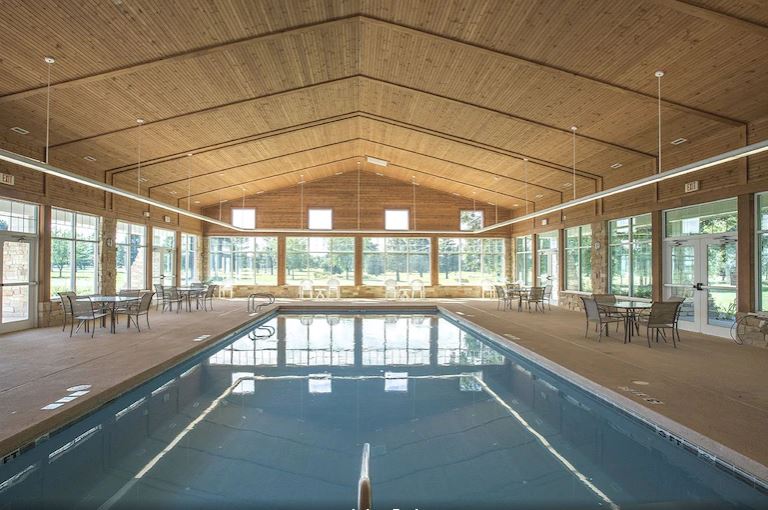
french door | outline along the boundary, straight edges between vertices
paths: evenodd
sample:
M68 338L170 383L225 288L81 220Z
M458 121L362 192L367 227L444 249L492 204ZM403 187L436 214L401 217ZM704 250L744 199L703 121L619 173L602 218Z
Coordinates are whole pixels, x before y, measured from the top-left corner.
M36 264L37 258L37 238L25 238L21 236L12 236L2 235L0 239L0 260L2 292L0 294L0 333L30 328L36 326L37 314L37 284L36 280L37 270Z
M665 245L664 299L685 298L679 324L681 329L720 336L728 336L735 318L737 293L737 250L736 235L725 234L699 237L694 239L668 240Z

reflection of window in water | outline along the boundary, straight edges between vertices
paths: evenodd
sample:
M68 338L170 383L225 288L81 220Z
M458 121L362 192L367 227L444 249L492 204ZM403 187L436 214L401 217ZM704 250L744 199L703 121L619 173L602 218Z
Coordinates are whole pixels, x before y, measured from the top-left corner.
M331 374L310 374L308 380L308 391L312 394L317 394L332 393L332 385Z
M255 380L251 379L243 379L233 388L232 393L235 394L253 394L255 390ZM232 383L235 384L238 379L246 377L253 377L255 373L247 372L236 372L232 374Z
M470 374L462 375L459 380L459 387L460 391L465 392L479 392L483 390L482 385L478 382L483 380L483 376L482 372L475 372Z
M408 392L408 372L385 372L385 387L384 385L385 392Z

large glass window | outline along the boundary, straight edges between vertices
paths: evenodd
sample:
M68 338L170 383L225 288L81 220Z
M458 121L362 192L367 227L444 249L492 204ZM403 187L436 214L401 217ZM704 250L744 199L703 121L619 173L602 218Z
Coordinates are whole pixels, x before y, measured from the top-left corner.
M383 285L386 280L390 279L400 282L409 282L414 279L419 279L428 285L430 280L430 240L426 238L385 238L363 238L363 283L367 285Z
M199 242L199 237L193 234L181 233L181 284L184 286L200 280L200 273L198 264Z
M651 214L646 214L638 216L609 221L609 292L620 295L643 298L650 298L652 290L651 245Z
M591 259L591 249L592 233L590 224L582 226L566 229L565 234L566 239L565 256L565 270L566 290L592 292L591 276L592 272Z
M764 194L759 194L756 196L757 224L758 272L758 289L757 293L758 305L758 309L762 311L768 310L768 193Z
M533 265L532 236L522 236L515 238L515 281L527 286L533 285Z
M171 286L175 285L175 281L176 251L175 247L176 243L176 232L157 228L153 228L153 244L152 248L153 256L153 284L161 284Z
M354 285L354 238L348 237L287 237L286 242L286 283L297 285L303 280L321 281L336 277L342 285Z
M536 235L537 243L537 248L536 253L537 259L538 285L543 286L551 285L551 296L553 303L558 303L559 285L559 231L555 230L550 232L543 233Z
M251 229L255 228L256 224L256 211L252 208L231 208L232 219L232 223L235 227Z
M129 289L145 289L146 259L146 226L117 221L116 235L116 286L118 290Z
M460 213L460 230L465 231L473 231L483 228L484 219L483 210L462 210Z
M455 238L440 238L439 243L439 280L442 285L480 285L484 279L494 282L503 281L505 276L504 263L504 239Z
M724 200L696 205L683 208L666 211L665 216L666 227L665 234L667 238L693 235L735 232L738 224L737 199L733 198Z
M99 260L98 242L99 238L99 217L60 209L53 208L51 222L51 271L50 276L51 296L55 296L59 292L72 291L78 294L93 294L98 292L99 286L98 264Z
M277 237L209 237L208 241L209 261L209 279L214 282L220 282L245 285L277 285Z
M37 234L37 222L38 206L33 204L12 200L0 199L0 231L7 231L32 234Z

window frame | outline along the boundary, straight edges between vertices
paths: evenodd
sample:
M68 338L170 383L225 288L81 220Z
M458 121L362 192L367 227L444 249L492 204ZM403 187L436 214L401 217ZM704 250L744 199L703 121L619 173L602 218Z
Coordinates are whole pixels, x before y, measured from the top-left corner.
M502 282L506 278L505 255L505 243L503 238L477 238L473 237L469 238L459 237L440 237L438 240L438 262L437 266L438 276L438 285L447 286L481 286L484 279L493 282ZM471 282L464 283L464 272L462 268L463 260L462 255L478 255L480 258L480 281L475 283ZM458 260L457 264L458 266L455 272L458 277L458 282L452 282L443 277L445 272L443 265L444 257L450 256L455 254ZM498 276L492 275L486 271L486 258L490 256L499 256L501 272ZM457 251L444 251L444 242L449 239L454 240L458 242ZM475 240L480 241L480 250L476 251L464 249L467 244L465 240ZM492 243L498 243L502 246L500 251L495 251L488 246Z
M143 244L137 244L137 250L143 250L143 261L144 267L142 273L142 281L139 287L135 286L131 278L131 272L130 263L126 268L126 287L122 288L117 288L117 258L116 257L115 276L116 290L121 290L142 288L146 288L147 280L147 264L152 262L148 260L147 252L148 232L148 226L141 224L118 220L116 225L115 250L116 256L121 246L127 246L130 252L133 243L119 243L117 237L117 232L119 232L119 224L128 225L128 236L130 240L134 234L134 229L142 229Z
M312 207L307 209L307 228L310 230L333 230L333 222L334 212L333 208L323 207ZM312 220L313 215L311 214L314 212L323 212L326 211L329 213L330 226L326 227L322 227L312 226L313 221Z
M480 209L461 209L459 212L459 230L466 232L472 232L484 228L485 224L484 210ZM463 223L462 216L464 213L468 213L479 214L480 225L476 228L468 227L470 228L465 228L465 225Z
M768 246L768 220L765 225L762 224L761 205L762 199L766 198L766 208L768 208L768 192L762 193L756 193L754 197L755 221L755 243L753 257L755 268L755 307L756 311L767 311L768 300L763 300L762 284L763 264L761 253L764 246Z
M406 269L405 273L410 274L419 272L411 269L412 265L411 261L413 257L420 255L427 255L427 270L425 275L420 275L419 277L427 288L431 285L431 253L432 249L431 238L425 237L384 236L378 237L371 236L365 237L361 237L363 246L361 252L362 261L361 262L362 269L361 280L363 285L372 286L385 286L386 277L380 281L376 280L366 279L366 256L370 256L381 255L383 262L383 270L381 274L386 274L389 267L389 255L405 255ZM382 240L383 250L366 250L366 239ZM390 249L388 239L405 240L405 250ZM413 246L412 240L426 240L426 251L420 251Z
M230 212L232 225L239 228L250 229L255 229L257 224L256 208L252 207L231 207ZM253 215L247 219L250 220L247 224L239 224L235 221L236 211L250 211Z
M278 236L207 236L208 274L208 279L217 282L235 285L253 285L276 286L278 279ZM260 267L255 262L260 257L272 257L274 270L273 278L265 278L263 282L258 281L258 275L267 275L268 273L260 271ZM242 269L236 263L236 258L244 255L252 261L251 268L253 277L249 279L243 279L236 277ZM220 271L219 269L213 270L212 265L218 263L223 263L224 269ZM235 239L255 239L244 243ZM249 244L248 249L242 250L242 244ZM226 240L221 242L216 240Z
M651 213L646 213L629 217L617 218L608 222L608 251L607 255L608 269L608 291L620 296L638 299L648 299L652 298L653 286L653 269L651 265L650 273L650 291L648 296L638 295L635 288L635 265L636 249L642 246L647 246L650 254L652 252L652 220ZM628 257L628 292L625 294L615 292L613 288L613 251L618 248L627 249ZM635 228L637 220L642 218L647 218L648 222L642 225L649 225L651 230L651 234L649 238L645 239L635 239ZM626 241L612 242L614 225L621 221L628 221L627 227L628 232Z
M158 227L152 227L152 258L151 262L152 266L152 283L161 284L167 286L176 286L176 277L178 272L177 261L177 250L180 248L177 246L176 237L177 231ZM165 274L162 283L159 279L159 275L155 274L155 254L159 256L171 254L171 270L170 279ZM155 240L158 233L163 236L174 239L171 248L163 245L158 245ZM161 272L165 273L162 268L163 260L160 261L161 268ZM169 237L167 234L171 234Z
M525 279L520 283L525 286L533 286L535 275L533 274L534 270L534 262L533 235L524 235L522 236L516 236L514 240L514 249L515 257L514 274L516 278L518 275L518 265L520 260L527 261L529 262L524 269L525 273ZM523 251L518 251L518 243L517 241L522 239L524 244ZM520 281L519 279L515 281Z
M398 231L402 232L411 230L411 222L410 209L406 208L388 208L384 210L384 230L393 231ZM390 213L405 213L405 222L406 228L392 228L388 225L389 221L388 217Z
M591 281L592 271L590 271L590 284L588 290L584 285L584 263L583 250L589 250L590 256L590 269L591 267L591 254L593 233L591 223L577 226L564 229L565 246L563 248L563 272L564 280L562 284L565 291L578 292L593 292ZM569 288L568 259L569 252L577 250L578 261L577 265L578 269L578 289ZM568 246L568 231L578 230L578 241L577 246L571 247ZM588 245L584 245L584 240L585 236L583 230L589 227L589 235L590 241Z
M101 269L100 258L101 224L102 219L100 216L57 207L51 207L51 233L50 237L51 243L51 271L48 276L51 297L55 296L58 291L54 292L53 276L54 266L54 244L56 240L68 242L70 251L69 258L69 287L64 291L72 291L79 294L77 287L77 256L79 243L87 243L93 246L93 268L94 274L93 293L100 292L101 284L100 273ZM87 217L95 219L95 239L91 240L79 238L77 230L78 217ZM72 233L68 236L64 234L58 235L53 231L55 212L60 212L71 215L70 228ZM59 271L64 272L62 266Z
M285 281L287 285L298 285L305 279L316 281L335 279L339 280L342 286L354 285L355 279L355 236L286 236L285 262ZM341 275L330 273L327 278L318 280L308 277L296 279L289 276L288 259L289 255L305 256L305 262L303 271L308 275L310 270L313 269L311 261L313 254L322 254L329 261L334 261L336 257L343 256L351 256L352 261L351 278L346 278ZM312 250L312 239L323 239L327 240L327 251ZM306 250L294 250L290 248L290 239L302 239L306 240ZM347 249L337 248L338 240L351 241L351 249Z
M181 232L180 263L179 273L181 285L188 285L194 282L200 281L200 265L198 262L198 257L201 247L201 239L199 235L185 232ZM187 241L191 239L194 240L194 249L189 249L189 244ZM193 269L189 270L190 261Z

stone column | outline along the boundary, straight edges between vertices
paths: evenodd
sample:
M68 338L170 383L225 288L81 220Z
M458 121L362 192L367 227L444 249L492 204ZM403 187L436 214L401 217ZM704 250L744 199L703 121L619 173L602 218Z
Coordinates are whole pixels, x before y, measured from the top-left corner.
M200 251L199 249L197 258L199 262L199 276L201 281L205 282L210 279L209 262L209 239L206 235L201 238Z
M608 292L608 251L607 222L604 221L600 222L592 223L592 247L591 252L592 274L592 292L598 294Z

